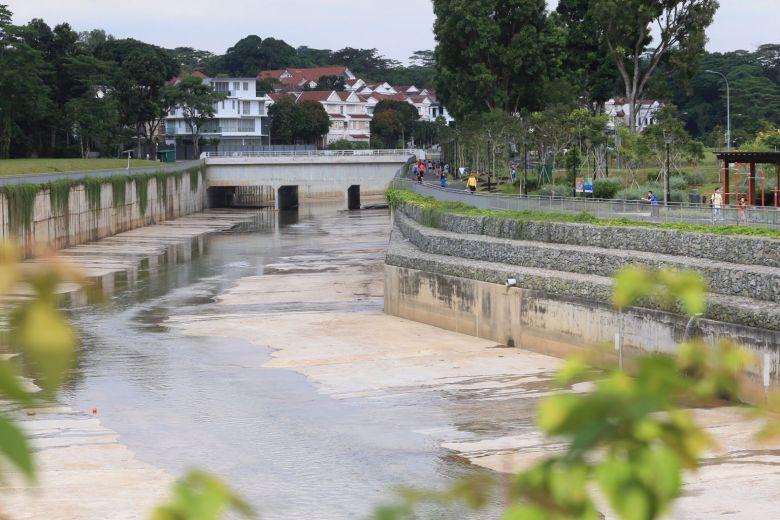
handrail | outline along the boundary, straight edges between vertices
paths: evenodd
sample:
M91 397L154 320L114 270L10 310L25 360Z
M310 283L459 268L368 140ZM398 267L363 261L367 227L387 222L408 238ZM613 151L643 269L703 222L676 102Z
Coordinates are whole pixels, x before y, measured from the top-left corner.
M257 157L323 157L356 156L364 157L367 156L396 156L400 155L407 156L415 155L418 150L408 149L380 149L376 150L315 150L293 151L247 151L225 152L205 152L201 154L201 158L239 158L246 157L250 158Z

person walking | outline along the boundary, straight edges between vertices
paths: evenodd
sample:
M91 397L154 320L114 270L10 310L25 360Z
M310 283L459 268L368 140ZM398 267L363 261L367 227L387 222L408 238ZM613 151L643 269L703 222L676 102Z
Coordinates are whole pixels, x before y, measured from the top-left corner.
M721 192L719 187L715 189L715 190L711 196L712 216L713 222L721 221L722 196Z
M440 185L442 188L446 188L447 186L447 177L443 169L440 174Z
M648 191L646 199L651 205L651 218L655 219L659 217L659 211L660 207L657 198L652 191Z
M477 187L477 179L475 174L472 170L472 172L470 172L469 177L467 183L468 188L471 194L475 194Z

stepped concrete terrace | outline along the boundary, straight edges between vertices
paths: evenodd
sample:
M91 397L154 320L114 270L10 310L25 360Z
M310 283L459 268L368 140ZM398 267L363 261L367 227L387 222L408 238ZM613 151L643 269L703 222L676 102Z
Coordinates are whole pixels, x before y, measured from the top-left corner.
M777 379L780 352L780 240L673 232L654 229L543 222L522 222L493 217L471 217L447 214L431 217L415 205L402 204L395 212L392 236L386 260L385 312L507 344L564 355L572 351L614 341L614 334L622 328L626 347L636 351L672 351L686 336L699 335L712 342L725 338L735 339L749 349L770 353L772 379ZM703 316L691 322L678 308L670 308L657 301L642 301L638 307L621 314L611 306L612 275L627 264L655 268L692 269L701 273L709 284L708 307ZM514 287L506 286L509 279L517 280Z

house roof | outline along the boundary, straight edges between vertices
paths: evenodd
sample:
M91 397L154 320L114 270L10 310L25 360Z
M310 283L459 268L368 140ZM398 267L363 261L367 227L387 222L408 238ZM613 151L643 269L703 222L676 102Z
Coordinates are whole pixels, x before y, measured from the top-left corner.
M366 134L352 134L353 139L354 138L361 139L369 139L370 137L370 135Z
M305 101L314 101L323 102L328 101L334 91L304 91L299 95L297 100L298 102Z
M366 114L350 114L350 118L353 119L372 119L372 117L370 115Z
M349 77L349 69L345 66L332 66L328 67L302 68L289 68L281 70L272 70L262 71L258 74L258 78L263 79L269 79L273 78L280 79L282 75L286 72L290 74L291 78L284 78L294 80L298 83L305 81L318 81L321 77L326 76Z

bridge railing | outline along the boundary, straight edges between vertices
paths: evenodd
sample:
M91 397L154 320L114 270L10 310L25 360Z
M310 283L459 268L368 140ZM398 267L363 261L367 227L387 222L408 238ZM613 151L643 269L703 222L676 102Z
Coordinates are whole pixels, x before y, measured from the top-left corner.
M409 156L417 154L417 150L411 149L379 149L375 150L315 150L293 151L244 151L222 152L205 152L201 154L201 158L261 158L284 157L327 157L378 156Z

